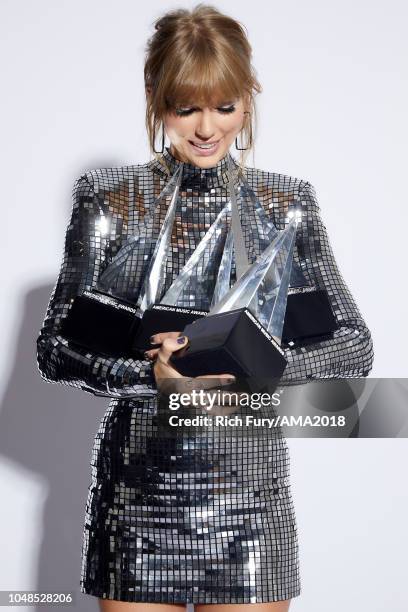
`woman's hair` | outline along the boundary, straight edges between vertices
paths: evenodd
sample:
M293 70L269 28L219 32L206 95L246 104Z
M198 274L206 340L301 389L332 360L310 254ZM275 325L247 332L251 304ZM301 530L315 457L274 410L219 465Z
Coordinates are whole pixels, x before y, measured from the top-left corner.
M192 103L207 103L212 106L242 97L249 101L248 108L250 112L240 135L245 145L255 138L256 112L254 96L262 91L251 63L252 50L244 30L244 26L232 18L223 14L212 6L201 3L191 10L177 9L168 12L154 22L155 32L147 42L144 71L146 102L146 124L151 152L155 157L154 146L155 138L165 114L174 110L176 106L185 106ZM242 170L250 148L241 152L240 166Z

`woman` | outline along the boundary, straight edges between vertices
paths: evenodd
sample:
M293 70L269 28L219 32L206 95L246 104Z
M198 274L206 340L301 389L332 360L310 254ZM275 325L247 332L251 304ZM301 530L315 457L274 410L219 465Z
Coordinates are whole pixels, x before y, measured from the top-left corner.
M166 290L224 206L228 192L227 155L232 144L247 154L253 145L254 94L261 91L251 66L251 49L241 25L210 6L199 5L191 11L172 10L155 23L156 31L148 43L144 74L147 104L146 123L152 150L159 153L146 164L90 170L81 175L74 184L72 215L66 233L64 258L37 343L39 369L44 380L66 384L111 399L95 439L83 537L81 591L98 597L102 610L182 610L189 601L199 610L243 609L249 603L252 611L287 612L291 598L300 594L297 527L290 489L288 448L282 436L235 447L234 453L210 445L198 448L181 443L174 455L174 446L157 439L154 423L158 391L164 381L184 378L168 361L173 353L189 341L173 331L155 336L144 360L102 356L71 343L59 333L73 298L95 285L103 270L128 237L133 235L168 181L183 163L183 172L171 241L172 251L166 267ZM367 376L373 364L372 338L334 260L312 184L294 177L246 167L242 156L239 165L234 162L237 184L244 177L277 229L283 229L294 212L301 216L297 229L294 261L310 285L327 290L339 327L331 339L284 351L288 362L281 384L295 384L318 378ZM142 273L135 277L134 269L145 271L151 252L140 250L130 264L123 294L136 303L144 278ZM163 223L166 207L155 212L158 222ZM166 133L171 146L164 146Z

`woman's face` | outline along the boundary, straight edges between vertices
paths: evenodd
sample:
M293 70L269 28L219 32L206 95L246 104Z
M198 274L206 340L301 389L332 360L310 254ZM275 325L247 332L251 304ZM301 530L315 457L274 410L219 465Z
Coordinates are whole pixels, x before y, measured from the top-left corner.
M164 119L164 127L170 141L170 152L179 160L204 168L214 167L227 152L242 128L247 116L243 113L248 109L245 105L242 97L236 100L224 101L216 107L194 105L181 107L177 107L174 111L167 113ZM200 148L200 144L206 146Z

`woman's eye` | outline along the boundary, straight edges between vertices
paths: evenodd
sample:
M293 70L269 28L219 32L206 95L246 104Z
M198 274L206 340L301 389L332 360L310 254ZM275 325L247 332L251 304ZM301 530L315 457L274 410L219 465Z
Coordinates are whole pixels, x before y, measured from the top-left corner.
M192 108L176 108L175 111L178 116L185 116L189 115L196 110L193 106ZM217 109L219 112L227 114L227 113L231 113L235 111L235 107L233 104L232 106L226 107L218 107Z
M235 107L233 104L232 106L226 107L220 107L216 110L218 110L223 113L231 113L235 111Z
M194 109L193 108L185 109L180 108L176 108L175 111L178 116L183 116L188 115L192 113Z

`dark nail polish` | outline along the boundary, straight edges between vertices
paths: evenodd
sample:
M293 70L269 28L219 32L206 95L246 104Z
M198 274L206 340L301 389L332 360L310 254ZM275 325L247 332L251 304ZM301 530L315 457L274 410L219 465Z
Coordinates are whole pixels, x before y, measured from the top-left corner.
M181 336L177 338L177 342L180 344L184 344L186 338L185 336Z
M150 360L151 359L150 355L148 355L145 351L144 356L145 358Z
M150 342L150 343L154 344L155 343L154 339L154 335L152 335L149 340Z

